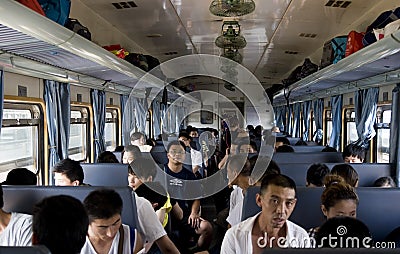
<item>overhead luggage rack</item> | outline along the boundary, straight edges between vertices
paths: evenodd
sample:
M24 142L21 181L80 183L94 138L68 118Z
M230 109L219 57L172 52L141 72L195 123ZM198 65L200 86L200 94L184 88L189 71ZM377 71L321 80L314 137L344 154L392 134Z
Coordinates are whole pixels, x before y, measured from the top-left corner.
M385 84L392 84L400 82L400 31L398 31L373 44L368 46L345 58L336 63L306 77L286 88L286 93L290 92L290 102L313 100L313 99L326 97L331 95L335 95ZM286 104L283 90L274 96L274 106Z

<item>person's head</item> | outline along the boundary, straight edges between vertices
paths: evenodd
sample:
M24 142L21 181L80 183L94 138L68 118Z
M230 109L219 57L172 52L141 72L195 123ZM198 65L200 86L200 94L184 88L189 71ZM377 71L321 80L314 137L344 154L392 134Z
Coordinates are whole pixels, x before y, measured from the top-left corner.
M290 145L290 141L285 137L276 137L275 142L275 148L276 150L279 146L286 145Z
M394 242L395 244L395 248L400 248L400 227L397 227L392 231L385 237L384 242Z
M356 170L349 164L337 164L332 168L331 173L332 174L338 175L342 177L347 183L354 187L357 187L358 185L359 180L359 176Z
M185 158L185 152L184 145L182 142L178 141L173 141L169 143L167 147L167 156L170 164L171 163L177 165L183 164L183 162Z
M295 144L295 146L307 146L308 145L307 142L301 139L299 139Z
M253 168L253 172L259 172L260 170L264 170L264 172L261 177L257 180L250 177L249 182L250 185L254 185L259 186L261 185L262 181L267 175L274 174L281 174L281 172L280 168L276 162L266 157L262 156L255 156L249 159L249 161Z
M292 153L294 152L294 148L289 145L284 144L286 145L282 145L278 147L277 147L275 151L278 153Z
M271 132L276 133L280 133L280 130L278 126L274 126L271 128Z
M131 142L131 146L132 145L140 146L145 145L146 141L145 136L143 133L139 132L136 132L132 133L130 137Z
M167 201L168 197L167 198L167 193L164 187L158 182L148 182L145 184L143 184L139 186L139 187L134 190L137 195L146 199L151 203L155 211L159 210Z
M108 151L103 151L105 152L100 153L97 159L97 163L119 163L118 159L116 157L112 152Z
M358 145L354 144L348 144L344 149L342 153L342 156L345 163L360 163L364 162L365 156L365 149L362 147Z
M126 146L125 146L122 158L122 163L127 164L131 163L135 160L141 157L142 157L141 151L140 150L138 146L132 145L128 145Z
M154 180L157 172L157 166L154 162L154 161L148 158L138 158L138 159L134 161L130 164L128 166L128 182L129 186L133 188L135 190L144 182L150 182Z
M89 228L88 233L89 237L95 237L100 239L104 241L112 241L117 233L121 225L122 221L121 215L123 206L123 202L119 194L115 191L111 189L101 189L90 192L83 202L83 204L89 217Z
M350 217L334 217L329 219L321 226L316 234L315 240L317 248L369 248L373 247L372 237L368 228L364 223L354 218Z
M77 199L70 196L62 195L45 198L34 206L33 210L32 235L32 245L44 245L54 254L63 254L80 253L81 250L86 240L86 235L88 231L89 220L86 212L81 202Z
M326 218L331 218L339 216L343 216L356 217L357 213L357 208L359 200L354 188L347 183L345 181L341 176L335 175L327 175L324 180L325 188L321 196L321 209Z
M327 174L329 174L330 171L328 167L324 164L312 164L307 171L306 180L306 186L309 187L321 187L324 185L323 182L324 179Z
M148 138L146 141L146 145L149 145L153 147L156 146L156 141L152 138Z
M396 187L394 180L389 176L385 176L387 177L381 177L377 179L374 183L373 187L392 188Z
M189 136L193 138L195 137L199 137L198 129L194 127L193 127L190 129Z
M120 145L122 146L117 146L114 151L115 152L123 152L124 150L124 146Z
M325 146L321 151L322 152L336 152L338 151L334 148L329 146Z
M251 164L247 158L247 156L238 154L239 155L232 155L229 159L227 163L227 174L229 182L229 184L234 185L238 185L240 181L244 178L246 178L248 184L248 179L251 174L252 170Z
M293 211L297 201L296 196L296 187L295 183L292 179L287 176L279 174L273 174L271 175L267 175L263 180L261 184L260 191L256 196L256 201L258 206L261 207L262 211L260 216L263 216L263 220L267 222L267 229L270 230L277 229L281 229L286 223L286 221L290 216Z
M239 121L237 117L235 116L233 116L228 119L229 129L232 131L236 131L239 127Z
M250 153L257 153L257 146L255 142L253 141L249 141L251 142L241 143L238 145L239 153L245 154Z
M78 186L82 184L83 184L84 177L84 173L82 168L79 162L68 158L63 160L62 160L56 164L53 168L55 184L57 186Z
M192 137L188 134L185 132L180 132L179 135L178 140L184 143L185 147L190 147L190 142L192 141Z
M31 171L25 168L15 168L10 171L7 175L6 181L1 184L4 185L36 185L37 183L37 178L35 174Z

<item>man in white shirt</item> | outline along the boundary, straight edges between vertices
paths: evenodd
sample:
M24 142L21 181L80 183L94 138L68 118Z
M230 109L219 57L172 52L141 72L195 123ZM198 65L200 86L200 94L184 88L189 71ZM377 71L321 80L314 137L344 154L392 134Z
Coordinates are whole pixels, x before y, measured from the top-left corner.
M265 177L261 184L260 193L256 195L256 203L263 209L260 213L240 223L228 230L224 238L221 249L221 254L234 253L262 253L265 248L281 248L296 247L301 248L310 247L310 240L308 234L304 229L288 220L296 204L296 186L294 181L285 175L272 174Z

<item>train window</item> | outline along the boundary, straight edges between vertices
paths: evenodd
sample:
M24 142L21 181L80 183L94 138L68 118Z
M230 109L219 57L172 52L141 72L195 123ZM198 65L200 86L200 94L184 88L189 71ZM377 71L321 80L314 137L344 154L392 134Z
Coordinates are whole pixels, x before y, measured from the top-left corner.
M3 120L0 138L0 181L4 181L9 171L14 168L21 167L26 168L35 173L37 173L41 167L40 163L44 160L40 156L39 147L43 147L43 116L41 108L38 104L23 104L9 103L5 102L3 112Z
M107 107L106 110L106 115L105 134L106 150L109 151L114 151L119 141L118 139L119 135L119 124L118 109L113 107Z
M325 126L326 126L324 135L326 138L326 145L329 145L331 133L332 133L332 114L331 110L326 110L325 113Z
M357 141L358 137L355 120L355 113L354 109L350 108L346 108L348 109L345 109L345 135L346 145L353 142Z
M377 123L376 146L376 157L377 163L389 163L389 157L390 135L390 130L391 114L391 110L390 105L384 105L386 106L382 106L378 107L377 112Z
M71 120L68 153L69 158L79 161L88 161L88 155L89 153L88 148L89 118L89 110L87 107L77 106L71 106Z

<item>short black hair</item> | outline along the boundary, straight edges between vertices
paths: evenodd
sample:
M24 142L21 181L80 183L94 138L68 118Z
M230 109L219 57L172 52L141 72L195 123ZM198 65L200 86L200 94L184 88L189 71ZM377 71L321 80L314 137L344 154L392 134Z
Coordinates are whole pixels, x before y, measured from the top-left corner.
M338 164L333 167L331 171L331 174L335 174L340 176L349 184L354 187L355 187L359 180L359 176L356 170L349 164L344 163L342 164Z
M351 156L360 158L363 162L365 158L365 149L361 146L357 145L353 143L352 143L348 145L343 149L342 156L344 160L346 156L347 157Z
M321 151L322 152L336 152L338 151L334 148L329 146L325 146Z
M275 142L281 142L286 145L290 145L290 141L285 137L278 136L277 138L276 136Z
M189 135L187 132L180 132L178 136L178 140L180 137L183 137L189 140L192 140L192 137L190 136Z
M184 146L183 142L177 140L173 140L175 141L172 141L168 144L167 149L167 151L165 152L169 153L170 148L175 145L176 146L181 146L184 150L185 148L185 144Z
M329 174L330 170L326 164L321 163L315 163L310 166L307 171L306 180L309 184L312 184L318 187L322 187L323 185L323 181L326 175Z
M297 191L296 188L296 184L293 179L285 175L279 174L269 174L271 175L266 175L264 179L262 181L260 189L260 194L263 195L266 191L269 185L273 185L285 188L289 188L294 190L296 195Z
M283 144L285 145L280 146L276 148L276 152L283 153L290 153L294 152L294 148L289 145Z
M153 160L148 158L142 158L144 157L134 160L129 166L131 170L127 172L131 174L133 173L137 176L139 176L145 179L149 178L151 175L152 179L154 179L157 173L157 166Z
M105 151L101 153L100 153L97 159L97 163L119 163L119 162L117 158L114 153L113 153L109 151Z
M10 171L7 175L6 181L1 184L3 185L36 185L37 183L37 179L36 174L26 168L15 168Z
M80 185L81 183L82 185L84 178L84 173L79 161L76 161L69 158L62 160L56 164L53 168L53 172L58 173L64 174L71 182L78 180Z
M391 187L396 187L396 185L393 179L389 176L384 176L386 177L381 177L376 180L373 185L373 187L382 187L386 185L389 185Z
M53 254L64 254L79 253L84 245L88 229L89 222L87 214L81 202L77 199L73 197L64 195L58 195L45 198L33 207L33 218L32 229L34 238L37 244L45 245Z
M135 132L131 134L130 139L132 141L134 141L140 139L140 138L146 136L141 132Z
M168 199L166 190L165 189L159 182L147 182L143 184L142 184L137 188L135 189L135 193L139 196L144 198L148 200L150 203L155 204L157 203L157 206L154 207L155 212L156 211L163 207L167 200Z
M135 159L142 157L142 154L139 147L134 145L128 145L124 147L124 151L122 152L126 152L133 153Z
M122 214L123 202L119 194L115 190L109 189L98 189L100 190L95 190L88 194L88 196L84 199L83 203L89 218L89 223L96 219L108 219L117 214Z

